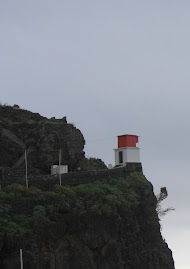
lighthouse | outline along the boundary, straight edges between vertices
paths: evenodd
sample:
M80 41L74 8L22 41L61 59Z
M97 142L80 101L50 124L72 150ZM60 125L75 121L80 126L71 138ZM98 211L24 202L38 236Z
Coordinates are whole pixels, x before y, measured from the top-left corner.
M128 164L126 163L140 163L140 156L138 144L139 137L137 135L133 135L125 134L127 135L122 135L118 136L118 148L113 150L115 151L115 166L124 166Z

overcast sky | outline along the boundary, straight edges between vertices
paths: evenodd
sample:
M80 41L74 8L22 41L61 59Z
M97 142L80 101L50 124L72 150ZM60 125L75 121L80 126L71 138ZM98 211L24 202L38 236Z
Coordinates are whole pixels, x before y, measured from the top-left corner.
M37 112L44 116L61 118L67 115L67 120L80 129L86 140L85 152L87 157L100 157L106 164L115 162L113 150L117 145L117 140L116 136L128 133L140 135L141 159L145 175L152 182L156 194L161 186L166 186L170 195L164 205L176 207L176 211L165 217L162 223L162 233L172 250L177 269L189 269L190 213L189 205L190 173L190 145L189 141L190 133L189 117L190 109L190 0L162 0L158 1L150 0L93 0L43 0L0 0L0 76L1 102L11 105L17 104L22 108Z

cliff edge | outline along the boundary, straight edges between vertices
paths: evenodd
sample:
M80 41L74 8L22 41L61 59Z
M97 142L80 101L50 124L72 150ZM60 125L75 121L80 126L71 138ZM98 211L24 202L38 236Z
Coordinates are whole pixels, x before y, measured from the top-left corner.
M16 106L0 106L0 172L0 181L1 185L0 198L0 269L20 269L20 249L23 249L23 257L24 269L171 269L175 269L171 251L161 236L158 216L156 210L157 200L153 192L152 184L143 176L141 164L132 163L120 168L108 169L101 160L92 158L85 159L83 150L85 141L81 132L71 124L67 123L66 118L58 119L53 118L48 119L30 111L23 110ZM60 148L62 155L62 164L68 164L70 173L62 175L62 186L59 185L59 176L49 176L51 165L58 164ZM25 187L24 155L26 150L27 154L29 178L29 189Z
M174 264L171 252L160 233L160 227L156 210L156 205L157 201L153 193L152 186L141 173L134 172L124 177L114 178L107 180L96 181L92 183L76 185L72 187L56 185L52 191L42 191L32 187L28 189L20 185L10 185L0 192L1 211L0 226L0 268L5 269L18 269L20 264L19 255L19 250L23 248L23 254L24 268L30 269L34 268L39 269L140 269L174 269Z

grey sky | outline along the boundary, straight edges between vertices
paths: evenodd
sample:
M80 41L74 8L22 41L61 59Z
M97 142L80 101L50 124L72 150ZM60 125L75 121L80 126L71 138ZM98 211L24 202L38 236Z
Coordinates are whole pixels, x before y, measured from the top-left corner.
M131 133L140 135L141 158L145 175L153 183L156 193L161 186L166 186L169 192L169 196L166 206L170 205L176 207L176 212L170 214L163 220L163 233L173 252L177 269L189 269L188 244L190 238L189 195L190 184L189 179L190 125L189 127L190 101L190 2L186 0L151 1L123 0L116 1L110 0L68 0L52 1L0 0L0 32L1 36L0 65L0 78L1 102L12 105L16 103L21 107L41 114L48 117L62 117L66 115L69 122L73 122L84 134L86 141L86 156L101 157L106 164L114 162L113 150L116 146L116 136L127 133Z

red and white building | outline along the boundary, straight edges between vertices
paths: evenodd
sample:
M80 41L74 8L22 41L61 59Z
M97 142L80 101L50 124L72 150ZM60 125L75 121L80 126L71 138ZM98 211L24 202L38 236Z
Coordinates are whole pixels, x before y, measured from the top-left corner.
M124 135L118 136L118 148L113 150L115 151L115 164L116 166L121 165L125 166L128 163L140 163L140 154L138 144L138 136L134 135L129 135L128 134Z

